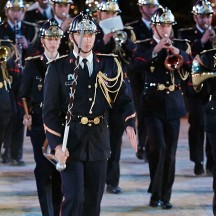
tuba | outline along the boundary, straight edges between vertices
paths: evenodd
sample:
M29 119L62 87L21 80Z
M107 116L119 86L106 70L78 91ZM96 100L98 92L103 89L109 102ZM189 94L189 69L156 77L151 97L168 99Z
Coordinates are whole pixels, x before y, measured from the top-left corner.
M172 71L177 70L182 66L184 61L183 57L179 54L174 54L170 52L171 51L167 49L167 56L164 62L165 67L169 70ZM171 43L169 43L165 45L169 46L173 46L172 45ZM164 36L167 37L167 35Z
M201 53L201 55L198 54L194 59L193 61L192 68L192 81L194 89L196 92L200 92L203 86L203 81L204 83L207 79L214 78L216 77L216 49L212 49L212 50L205 51ZM205 60L210 62L210 61L212 62L208 65L204 63L203 59L201 59L203 54L207 52L212 52L213 50L214 54L210 55L208 58L204 59ZM211 66L210 65L213 65L213 67Z

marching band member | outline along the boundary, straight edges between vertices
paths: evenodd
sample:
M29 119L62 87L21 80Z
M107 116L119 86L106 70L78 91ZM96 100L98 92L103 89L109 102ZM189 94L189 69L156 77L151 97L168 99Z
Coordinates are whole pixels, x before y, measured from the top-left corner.
M170 201L175 175L175 166L177 145L180 126L180 119L185 113L185 109L183 97L181 89L181 82L186 79L191 68L190 45L184 40L171 40L172 25L176 23L172 12L166 8L159 7L151 19L151 25L153 32L153 38L147 39L138 43L138 45L131 63L135 69L142 68L145 80L143 95L143 109L145 126L147 131L148 141L148 158L150 173L150 184L148 191L151 195L150 202L150 206L155 207L162 206L163 209L171 209L172 205Z
M216 128L216 111L215 113L216 107L216 81L215 76L216 78L215 70L216 72L216 49L212 49L204 51L197 55L193 61L192 74L192 80L193 86L196 92L205 91L209 96L209 100L205 105L204 109L205 113L205 125L204 123L205 130L209 139L213 155L213 162L212 166L213 178L213 189L214 193L213 200L213 215L215 216L216 214L216 132L215 134Z
M63 32L60 28L55 20L49 20L44 23L40 29L39 34L40 39L42 44L44 48L44 53L41 55L27 58L25 67L24 67L21 85L19 95L20 99L25 98L28 104L29 104L30 114L29 116L25 115L24 118L24 124L31 125L31 130L27 130L33 147L34 157L36 164L34 171L35 176L38 195L41 211L43 216L58 216L60 212L60 206L62 199L60 174L50 162L43 156L42 150L43 146L45 148L44 144L46 137L44 131L42 117L43 90L43 86L45 75L48 65L47 63L59 57L58 49L60 44L61 39L63 36Z
M122 74L121 67L117 59L112 55L97 55L91 51L94 44L97 28L92 19L88 14L80 14L73 19L70 31L70 39L74 44L73 52L66 57L58 59L50 64L47 73L45 80L43 119L47 138L52 150L55 150L55 157L62 163L66 163L66 169L61 172L62 188L64 199L61 208L61 216L76 216L81 215L96 216L100 216L100 206L104 190L106 175L107 160L110 156L109 128L107 116L107 111L113 106L121 107L124 118L124 123L128 137L134 149L136 149L136 138L134 130L135 116L133 103L131 99L127 94L125 85L122 81ZM69 123L69 135L67 138L67 147L66 151L62 151L63 133L60 115L67 113L67 126Z
M12 40L17 49L19 54L17 59L15 60L19 67L21 73L22 73L22 69L25 63L24 59L31 54L32 50L32 42L34 38L35 34L35 27L29 24L27 24L23 21L21 19L24 12L25 5L23 0L8 0L5 5L5 11L6 19L0 27L0 39L8 40ZM4 142L5 146L5 161L11 162L11 165L16 165L21 166L26 165L22 159L23 155L23 141L24 128L22 122L22 109L21 105L18 100L18 94L14 94L15 99L16 103L14 113L14 120L13 131L13 135L10 137L6 137Z
M107 168L107 174L106 179L107 189L106 189L108 193L117 194L121 192L121 188L119 187L120 173L120 159L122 142L122 138L124 131L124 120L122 117L121 109L113 107L115 109L110 110L109 114L110 136L111 156L108 161ZM132 95L131 91L130 82L127 76L127 66L129 62L129 59L132 55L126 47L129 42L131 35L132 30L125 29L115 32L108 34L104 34L103 30L100 27L100 32L96 36L94 51L101 53L105 53L108 54L113 53L117 55L123 69L124 81L127 87L129 93ZM116 17L121 11L117 0L103 0L98 6L98 22L103 21L109 18Z
M137 122L138 144L138 150L136 154L137 158L141 160L147 160L145 152L147 149L147 136L145 127L143 119L143 111L142 96L144 83L144 79L142 71L138 70L134 72L130 67L130 63L128 66L128 74L130 81L133 94L133 97L136 110L137 114ZM142 17L138 20L136 20L126 24L126 26L128 25L132 27L134 32L136 36L136 40L142 40L153 37L152 36L151 22L151 18L154 13L157 9L159 5L159 4L158 0L138 0L139 11Z
M189 115L188 117L189 127L188 136L190 155L190 160L194 162L194 175L200 175L204 174L204 164L203 166L204 158L204 145L206 139L206 155L207 159L206 166L206 175L212 175L213 158L212 153L211 146L208 140L208 135L205 139L204 124L204 105L208 100L208 96L204 92L196 93L193 88L191 80L190 79L185 89L185 97ZM198 54L204 50L208 50L214 48L213 45L215 37L215 32L212 26L212 15L214 12L210 2L203 0L199 0L194 4L192 12L194 20L196 24L193 28L179 30L179 38L187 39L191 41L191 47L193 58Z

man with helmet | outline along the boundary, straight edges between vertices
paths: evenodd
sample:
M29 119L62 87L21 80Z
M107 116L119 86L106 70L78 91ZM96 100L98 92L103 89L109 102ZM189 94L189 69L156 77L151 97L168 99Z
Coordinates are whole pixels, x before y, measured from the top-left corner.
M22 14L23 16L25 6L23 0L8 0L5 5L5 11L6 19L0 27L0 39L8 40L12 40L18 51L18 57L16 61L20 69L21 74L22 72L22 68L24 65L24 59L32 53L32 49L31 48L35 33L35 27L22 21ZM24 165L24 161L22 160L23 154L23 138L24 128L22 124L22 115L21 111L22 109L21 105L18 101L18 95L16 91L14 91L15 104L14 115L14 124L12 129L14 134L10 137L5 137L4 143L5 145L5 149L4 156L5 162L10 162L11 165L16 165L20 166ZM15 88L19 88L19 85Z
M47 63L59 57L58 48L60 44L61 39L63 36L63 32L60 28L55 20L47 20L42 26L39 31L39 35L41 43L44 48L44 53L41 55L27 58L25 67L24 67L21 85L19 95L20 99L26 98L27 103L30 111L30 115L25 115L23 123L27 125L31 125L31 127L28 131L31 141L33 147L34 157L36 164L34 172L35 176L38 195L41 211L43 216L58 216L60 212L60 205L62 201L61 184L60 174L55 168L43 155L42 151L42 147L47 148L44 144L46 137L44 132L42 116L43 90L43 86L45 75L48 65Z
M137 158L143 160L141 159L146 159L145 151L147 148L146 143L147 145L147 140L146 131L143 120L143 110L142 95L143 91L144 81L143 73L138 69L137 71L133 71L130 67L130 64L128 67L128 74L130 79L133 96L136 110L137 114L137 118L138 146L138 150L136 154ZM150 23L152 15L153 15L156 10L159 6L159 4L158 0L138 0L139 11L141 14L141 18L132 22L125 24L132 27L136 36L136 40L144 40L152 37L152 31Z
M62 188L64 199L61 207L61 215L64 216L86 215L91 216L100 216L100 205L105 185L107 161L110 155L109 130L107 115L108 110L113 106L121 106L124 117L125 128L134 149L136 149L136 138L134 130L135 116L133 103L126 91L126 87L122 79L121 67L117 59L111 55L104 55L96 54L92 52L97 31L96 25L88 14L80 14L74 18L70 29L70 33L69 37L74 46L73 50L67 57L56 60L50 64L45 78L43 119L47 138L52 150L55 150L55 156L61 164L66 162L66 169L61 172ZM66 114L67 111L67 125L69 125L69 133L68 137L64 136L64 140L67 139L67 150L62 152L63 132L60 114Z
M110 110L109 114L110 136L111 156L108 161L107 168L107 174L106 179L107 189L106 189L108 193L117 194L121 192L121 188L119 187L120 171L120 158L122 142L122 138L124 131L124 120L122 117L121 109L113 107L115 109ZM105 53L108 54L113 53L117 55L120 62L123 70L124 80L130 94L131 92L130 82L127 76L127 66L129 62L129 59L132 55L130 51L127 47L133 46L132 42L130 41L132 29L131 31L128 27L119 31L119 33L113 33L105 34L100 27L100 32L96 37L94 51L101 53ZM98 6L98 22L103 21L109 18L113 18L117 16L121 11L118 4L118 0L103 0ZM120 35L120 42L122 39L122 42L118 43L118 34Z
M64 37L61 41L60 47L59 48L59 52L61 55L70 53L69 52L69 46L68 42L69 38L68 37L69 34L68 33L69 27L72 21L72 18L69 13L70 11L70 7L73 3L73 1L71 0L50 0L53 2L53 6L54 18L57 22L63 31L64 33Z
M204 174L204 164L203 166L204 158L204 145L206 139L206 155L207 159L206 166L206 174L211 176L212 172L213 160L211 147L208 140L208 135L205 139L204 124L204 105L208 100L208 96L204 92L196 93L193 88L191 78L188 82L185 89L185 97L188 108L188 112L189 114L188 118L189 126L188 136L190 155L190 160L195 163L194 168L194 175L200 175ZM191 48L193 57L198 54L204 50L208 50L214 48L214 40L216 43L215 37L216 37L214 28L212 26L212 15L214 12L210 2L203 0L198 0L194 5L192 11L194 20L196 24L193 28L179 30L179 38L185 38L191 41Z
M180 119L185 113L184 101L181 89L182 80L186 79L191 68L190 45L184 40L171 39L172 25L176 24L175 19L171 11L167 8L159 7L151 19L151 25L153 32L153 38L137 43L137 49L135 52L133 60L131 63L135 69L142 68L145 80L143 95L143 110L144 116L143 120L146 128L148 139L148 158L150 174L150 185L147 192L151 193L150 206L155 207L162 206L163 209L172 209L172 204L170 203L173 181L174 183L175 171L175 159L180 126ZM176 62L172 62L172 54L174 58Z

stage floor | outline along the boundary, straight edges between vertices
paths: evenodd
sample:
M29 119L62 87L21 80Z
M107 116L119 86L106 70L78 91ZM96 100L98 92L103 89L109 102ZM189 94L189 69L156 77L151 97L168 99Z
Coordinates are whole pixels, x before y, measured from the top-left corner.
M136 158L135 154L129 144L126 136L124 135L123 140L121 160L121 171L120 186L122 189L122 193L117 195L109 194L105 193L103 197L101 209L101 216L149 216L153 215L164 216L212 216L212 199L213 195L212 186L212 177L204 175L202 176L195 176L193 172L194 165L189 159L187 136L188 127L187 118L183 118L181 122L181 130L177 153L176 172L176 176L171 201L174 207L170 210L163 210L160 208L153 208L149 206L148 207L150 196L147 192L149 181L149 173L148 164ZM33 171L35 165L33 157L32 148L29 138L26 136L24 146L24 159L26 163L26 166L20 167L5 165L0 163L0 216L41 216L38 199L37 198L36 188Z

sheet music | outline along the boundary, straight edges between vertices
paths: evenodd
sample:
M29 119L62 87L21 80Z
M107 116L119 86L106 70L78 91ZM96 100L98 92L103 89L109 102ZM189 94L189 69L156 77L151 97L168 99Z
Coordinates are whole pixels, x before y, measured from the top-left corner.
M121 16L117 16L113 17L103 20L99 22L99 25L102 29L104 33L104 34L108 34L116 31L124 29L124 26L122 21Z

